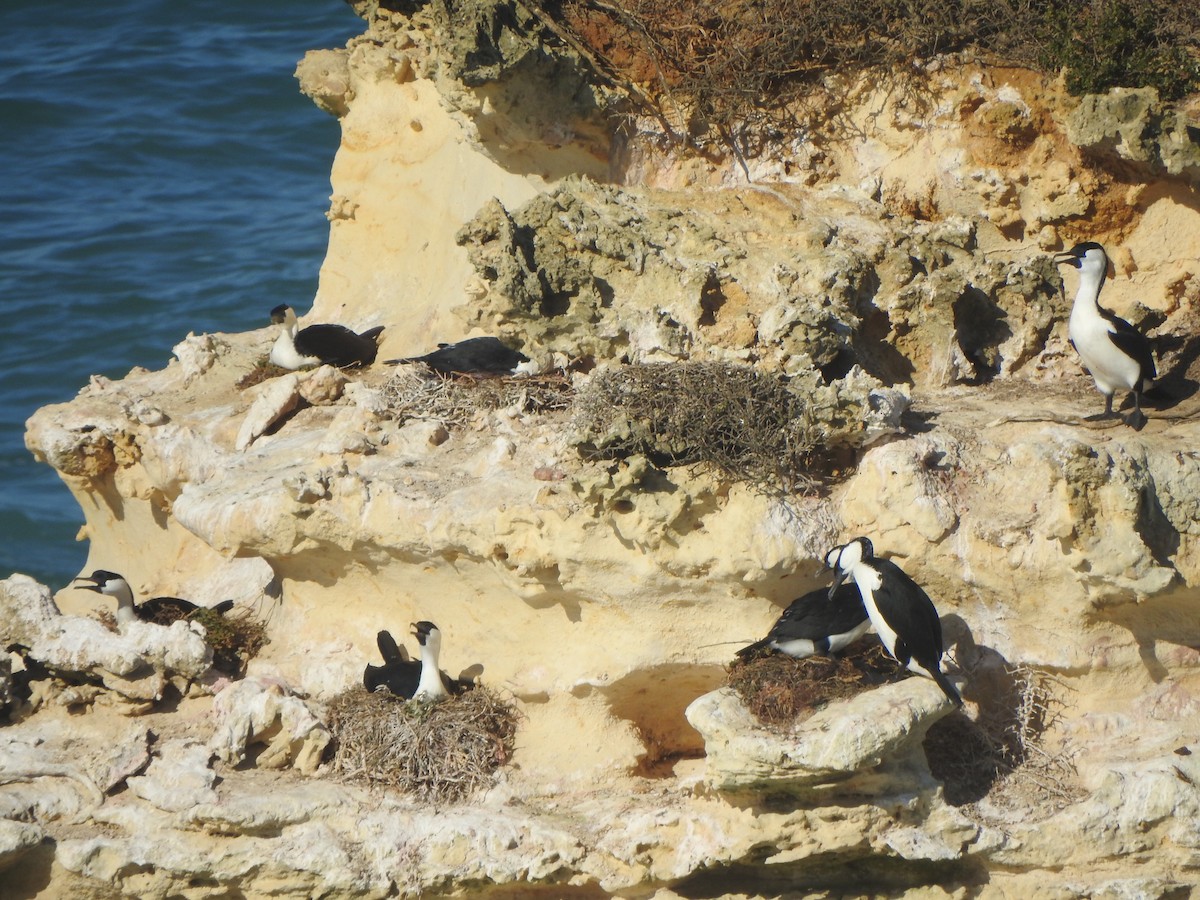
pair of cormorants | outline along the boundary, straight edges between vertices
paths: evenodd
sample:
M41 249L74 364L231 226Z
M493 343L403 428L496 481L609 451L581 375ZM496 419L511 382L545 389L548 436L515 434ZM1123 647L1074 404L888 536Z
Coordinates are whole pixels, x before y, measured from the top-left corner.
M738 651L737 655L743 659L770 648L798 658L820 655L834 655L864 634L872 625L889 654L909 670L934 680L955 706L962 706L962 697L940 668L944 645L940 620L932 602L923 589L891 561L876 557L870 540L861 536L826 553L826 565L837 572L832 587L813 591L797 599L785 610L765 638Z
M271 350L268 361L290 371L323 363L344 369L370 365L376 360L378 341L384 326L378 326L359 333L338 324L316 324L300 329L294 310L285 303L271 310L271 322L283 326ZM527 371L530 364L529 358L492 337L475 337L451 344L441 343L438 349L422 356L385 361L387 364L420 363L441 374L504 375Z

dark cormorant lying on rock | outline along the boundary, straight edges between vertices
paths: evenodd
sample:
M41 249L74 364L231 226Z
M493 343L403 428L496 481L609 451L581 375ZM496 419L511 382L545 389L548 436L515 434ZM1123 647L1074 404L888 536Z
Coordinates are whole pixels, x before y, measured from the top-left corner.
M745 659L764 650L772 649L800 659L818 655L834 655L866 633L871 624L856 584L843 584L830 601L827 589L814 590L793 601L778 619L766 637L738 651L736 656Z
M509 347L494 337L475 337L451 344L439 343L439 349L422 356L387 361L388 364L407 363L423 363L435 371L444 374L507 375L530 371L532 366L530 359L519 351Z

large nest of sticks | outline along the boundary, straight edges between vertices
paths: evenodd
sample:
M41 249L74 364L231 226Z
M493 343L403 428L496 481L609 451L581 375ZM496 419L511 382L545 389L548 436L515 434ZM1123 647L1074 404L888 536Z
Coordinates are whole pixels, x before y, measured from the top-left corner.
M824 467L819 457L820 429L813 424L804 398L791 391L782 377L760 372L750 367L717 362L684 362L631 365L597 372L575 400L575 420L580 452L586 458L619 458L642 454L658 465L711 464L733 479L790 492L816 486L817 474Z
M332 734L332 767L337 776L351 782L393 788L431 802L454 802L491 783L494 772L511 759L519 714L516 708L485 687L481 686L441 702L408 701L386 692L369 693L358 686L339 695L328 706L327 724Z
M527 376L475 377L469 375L445 376L430 372L419 366L398 366L394 375L381 388L386 405L385 416L401 422L411 419L429 419L438 421L450 427L467 425L473 421L478 413L514 407L525 413L546 413L570 407L573 391L570 380L561 373Z
M821 656L797 659L781 653L770 652L733 663L729 671L729 684L761 723L777 726L788 725L808 717L831 702L852 697L871 687L904 679L911 674L893 659L876 640L854 642L839 659Z

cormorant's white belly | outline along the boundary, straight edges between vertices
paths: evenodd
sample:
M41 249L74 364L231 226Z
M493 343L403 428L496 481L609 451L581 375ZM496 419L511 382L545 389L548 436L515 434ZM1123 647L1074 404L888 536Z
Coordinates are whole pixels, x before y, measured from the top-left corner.
M897 634L883 617L875 603L874 592L880 588L882 581L880 574L873 568L857 563L851 569L851 574L860 591L864 606L868 614L869 623L873 625L877 634L887 650L894 658L897 639Z
M268 360L273 364L286 369L294 370L315 364L320 361L315 357L306 357L301 355L296 351L293 340L286 332L281 333L273 345Z
M1112 341L1112 328L1100 315L1088 316L1072 314L1069 325L1069 335L1082 362L1094 379L1101 392L1107 395L1119 390L1133 390L1139 382L1141 373L1139 363L1119 349Z
M811 639L792 639L772 642L772 646L781 652L798 659L803 659L816 655L817 652L815 644Z
M831 653L836 653L856 640L868 631L872 624L870 618L867 619L849 631L842 634L830 636L829 641Z

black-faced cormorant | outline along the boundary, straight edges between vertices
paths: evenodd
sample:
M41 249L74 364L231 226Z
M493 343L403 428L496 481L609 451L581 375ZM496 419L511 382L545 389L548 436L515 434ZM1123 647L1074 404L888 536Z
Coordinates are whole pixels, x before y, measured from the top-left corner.
M1145 425L1146 418L1140 409L1140 392L1146 390L1157 375L1150 340L1126 321L1099 305L1098 300L1107 273L1108 259L1103 248L1096 242L1084 242L1055 257L1056 263L1070 265L1079 270L1080 280L1069 321L1069 338L1106 401L1104 417L1111 417L1114 392L1119 389L1131 392L1134 400L1134 411L1125 421L1137 431Z

